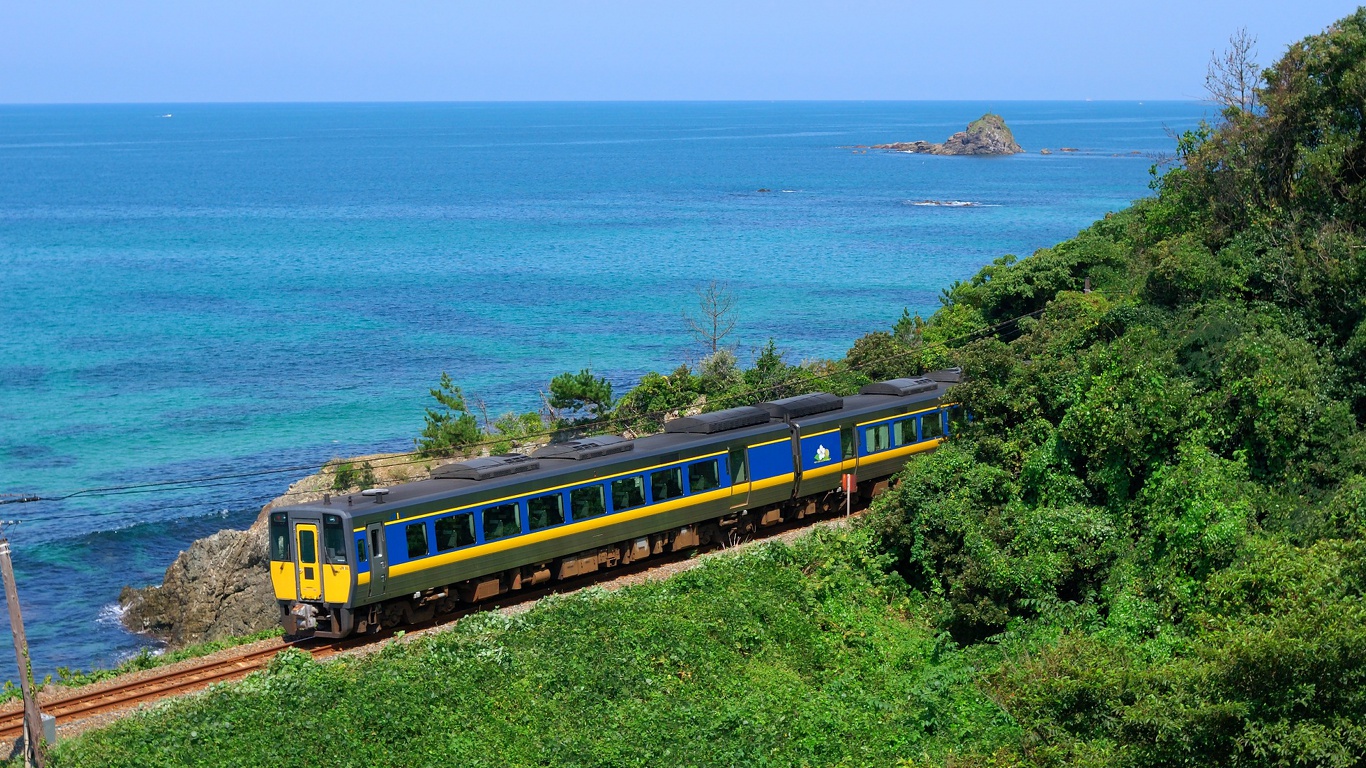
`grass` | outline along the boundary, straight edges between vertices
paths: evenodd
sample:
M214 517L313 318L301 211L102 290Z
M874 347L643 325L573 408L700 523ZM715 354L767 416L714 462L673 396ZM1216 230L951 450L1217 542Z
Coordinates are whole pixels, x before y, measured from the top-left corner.
M611 593L593 589L547 601L517 617L490 612L462 620L453 630L391 646L372 656L317 663L301 652L287 651L263 674L129 718L58 745L50 764L58 766L279 765L653 766L658 765L916 765L950 760L956 745L970 740L978 750L1018 742L1017 727L973 682L980 664L995 665L987 650L960 650L932 629L922 606L884 566L864 532L821 532L790 546L774 542L715 559L673 578Z

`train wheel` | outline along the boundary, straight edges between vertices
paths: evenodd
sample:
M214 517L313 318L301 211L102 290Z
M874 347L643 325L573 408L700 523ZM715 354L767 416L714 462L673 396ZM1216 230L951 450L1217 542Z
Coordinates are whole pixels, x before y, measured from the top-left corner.
M382 619L382 626L387 629L392 629L402 623L404 614L403 605L395 603L385 607Z

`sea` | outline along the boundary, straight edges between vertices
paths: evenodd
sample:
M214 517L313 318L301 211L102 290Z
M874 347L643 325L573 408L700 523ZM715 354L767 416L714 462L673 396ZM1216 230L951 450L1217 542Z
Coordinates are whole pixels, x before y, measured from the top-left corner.
M625 391L646 372L696 362L704 352L684 321L709 281L721 281L735 296L737 325L728 339L743 362L771 338L792 362L841 356L860 334L889 327L904 310L933 313L942 290L1004 254L1023 256L1058 242L1150 192L1151 167L1175 146L1171 136L1213 116L1198 102L702 102L692 103L176 104L0 107L0 502L38 495L42 501L1 504L36 674L110 666L156 643L120 627L116 602L121 587L152 584L188 543L223 528L248 526L264 503L332 457L409 449L443 370L488 414L538 409L551 376L588 368ZM941 157L868 150L858 145L945 138L989 110L1003 115L1027 153L1008 157ZM13 656L2 651L0 677L14 679Z

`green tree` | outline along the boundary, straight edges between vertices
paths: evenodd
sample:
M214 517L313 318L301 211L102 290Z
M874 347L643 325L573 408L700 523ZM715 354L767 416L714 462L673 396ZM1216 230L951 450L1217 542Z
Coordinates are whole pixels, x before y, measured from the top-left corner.
M656 432L663 428L664 421L679 414L696 403L700 396L700 379L685 365L666 376L653 372L647 373L636 386L620 399L613 415L624 422L624 427L639 435Z
M545 424L541 413L532 411L523 413L507 412L494 419L491 425L492 438L496 439L490 449L493 454L507 453L541 435L545 430Z
M554 377L550 383L550 393L549 404L558 413L567 415L566 421L577 422L600 419L611 410L613 402L612 385L603 377L593 375L590 369L583 369L578 374L566 372Z
M429 390L430 395L437 401L438 407L426 409L425 426L415 444L420 454L430 457L451 456L479 442L482 436L476 417L469 410L461 388L454 385L448 373L443 371L437 388Z

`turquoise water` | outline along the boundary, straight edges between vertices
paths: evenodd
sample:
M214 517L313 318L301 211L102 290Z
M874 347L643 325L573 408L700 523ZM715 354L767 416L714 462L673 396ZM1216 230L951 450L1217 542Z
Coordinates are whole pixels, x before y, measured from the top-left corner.
M727 281L739 299L741 356L772 336L793 360L841 355L862 332L888 326L903 309L932 312L941 289L1003 253L1029 254L1148 193L1150 153L1171 148L1163 127L1190 128L1206 111L1197 103L951 103L749 103L0 106L0 493L59 495L83 488L318 464L333 455L408 447L421 426L427 391L444 369L493 412L538 407L538 392L556 372L591 366L625 389L644 372L698 357L680 315L695 304L694 288L712 278ZM106 613L122 585L152 583L187 542L227 525L245 526L263 503L306 470L153 493L101 496L0 507L0 516L24 522L10 529L37 669L108 664L147 642L121 632ZM1005 158L952 158L855 151L849 145L945 137L989 109L1002 113L1029 154ZM973 208L914 205L923 200L974 202ZM1038 148L1080 148L1043 157Z

